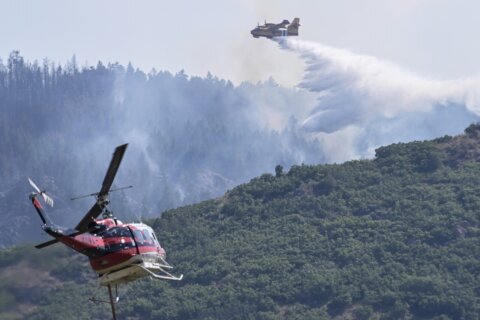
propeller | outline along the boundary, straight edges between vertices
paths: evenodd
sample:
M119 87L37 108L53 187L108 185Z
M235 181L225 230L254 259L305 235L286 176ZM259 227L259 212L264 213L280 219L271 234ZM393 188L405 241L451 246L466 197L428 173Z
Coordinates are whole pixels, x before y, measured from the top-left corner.
M80 232L88 229L88 225L102 213L108 203L108 195L119 167L122 160L128 144L124 144L117 147L114 152L108 169L102 184L101 190L97 193L90 194L97 197L97 201L77 225L75 229Z
M36 194L41 195L45 203L51 207L53 207L54 203L53 199L48 195L46 194L45 190L43 191L41 191L39 187L29 178L28 179L28 180L31 186L35 189L36 193Z

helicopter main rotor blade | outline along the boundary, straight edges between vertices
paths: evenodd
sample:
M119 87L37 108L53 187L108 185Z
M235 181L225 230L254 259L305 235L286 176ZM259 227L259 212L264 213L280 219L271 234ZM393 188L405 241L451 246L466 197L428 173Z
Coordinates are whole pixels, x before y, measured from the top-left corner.
M85 195L74 197L69 199L72 200L76 200L85 198L93 196L97 196L98 195L97 191L96 193L93 193Z
M75 229L80 232L87 230L90 223L102 213L104 206L97 202L92 207L86 214L83 218L77 225Z
M104 198L108 194L113 183L113 181L117 172L128 144L124 144L117 147L115 150L111 161L105 177L100 191L97 195L97 201L77 225L75 229L79 231L83 231L88 229L88 225L102 213L107 203Z
M93 193L85 195L74 197L69 200L76 200L85 198L93 196L98 196L99 194L99 192L95 192L97 193ZM133 188L133 186L132 185L128 185L130 186L121 187L113 189L110 189L109 193L126 189Z
M128 144L124 144L117 147L114 152L113 156L106 174L100 192L98 193L98 197L101 197L107 194L110 190L119 167L122 160Z

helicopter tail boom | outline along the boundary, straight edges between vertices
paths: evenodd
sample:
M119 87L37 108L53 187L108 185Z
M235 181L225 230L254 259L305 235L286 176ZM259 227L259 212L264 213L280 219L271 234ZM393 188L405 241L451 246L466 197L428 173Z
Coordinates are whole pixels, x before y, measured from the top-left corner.
M45 230L48 226L52 225L51 221L48 216L43 209L43 208L40 202L36 197L40 194L38 193L33 193L29 196L35 209L43 223L42 228ZM35 246L38 249L40 249L56 243L60 240L55 238L55 239L45 242Z
M41 204L36 197L37 197L38 193L32 193L30 196L30 198L34 207L38 214L44 225L51 224L51 222L49 218L46 214Z
M49 241L36 245L34 248L41 249L54 244L60 241L58 238L67 236L68 237L73 237L86 232L90 231L90 228L82 232L77 231L73 232L65 233L66 229L61 228L54 225L44 210L43 207L37 197L40 193L33 193L29 196L35 209L43 223L42 228L45 232L55 238Z
M72 232L71 228L69 233L66 232L67 230L60 228L50 224L46 224L42 226L43 230L54 238L52 240L36 245L35 248L40 249L41 249L59 242L63 242L64 244L69 245L69 243L65 243L65 240L62 241L60 238L68 239L69 238L73 238L84 233L93 231L96 228L90 228L84 231L76 231Z

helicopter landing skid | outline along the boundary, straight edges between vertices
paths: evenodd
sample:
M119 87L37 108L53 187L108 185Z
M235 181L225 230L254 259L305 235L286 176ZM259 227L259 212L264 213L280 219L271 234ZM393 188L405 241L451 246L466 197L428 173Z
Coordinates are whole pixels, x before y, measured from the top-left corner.
M162 273L163 274L158 274L140 265L136 267L138 267L142 269L146 272L151 276L156 279L171 280L179 281L183 279L183 274L178 277L174 276L161 267L155 269Z
M158 256L153 259L144 259L144 263L136 266L143 270L149 275L156 279L171 280L179 281L183 279L183 274L177 277L169 273L166 269L172 269L173 267L163 258Z

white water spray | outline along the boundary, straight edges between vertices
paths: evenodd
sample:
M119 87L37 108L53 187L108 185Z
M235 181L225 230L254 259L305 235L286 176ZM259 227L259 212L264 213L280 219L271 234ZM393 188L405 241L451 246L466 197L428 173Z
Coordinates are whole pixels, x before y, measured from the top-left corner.
M447 134L451 135L461 133L470 123L480 120L480 78L474 78L445 81L423 78L392 63L386 62L370 56L355 54L348 51L298 39L286 38L278 41L281 48L297 52L306 64L305 76L299 86L318 95L317 105L303 121L303 128L307 131L318 134L323 142L328 161L341 161L361 157L371 157L376 147L396 142L429 139Z

